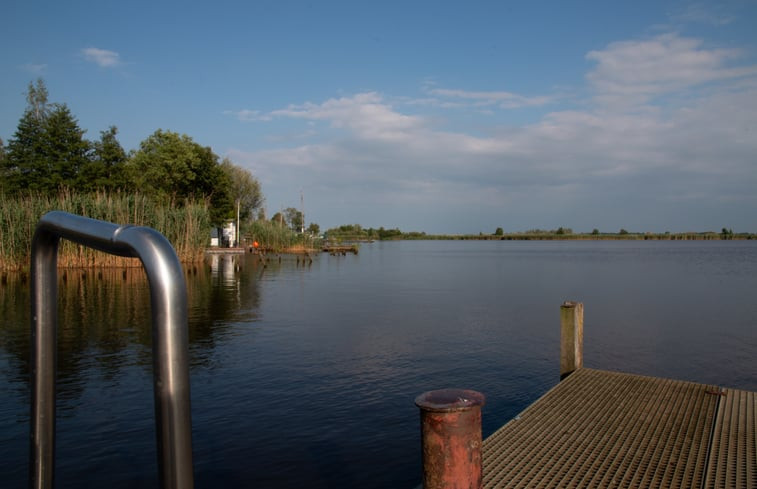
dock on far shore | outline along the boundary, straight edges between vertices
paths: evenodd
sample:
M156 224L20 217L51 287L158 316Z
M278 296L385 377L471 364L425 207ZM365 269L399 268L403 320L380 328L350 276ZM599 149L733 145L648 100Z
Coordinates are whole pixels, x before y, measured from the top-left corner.
M213 247L205 249L205 254L210 255L233 255L244 254L247 252L247 248L235 247Z
M757 489L757 393L711 385L593 369L583 367L583 304L567 301L561 308L561 382L480 443L471 443L471 452L461 453L459 441L464 436L451 427L442 446L445 459L440 460L436 440L424 438L424 488L431 489L444 487L523 488L604 488ZM448 412L479 409L456 406ZM443 485L453 478L462 484Z

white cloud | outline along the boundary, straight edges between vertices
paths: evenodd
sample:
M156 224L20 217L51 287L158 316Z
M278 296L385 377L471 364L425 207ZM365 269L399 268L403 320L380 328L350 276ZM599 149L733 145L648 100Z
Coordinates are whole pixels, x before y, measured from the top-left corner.
M331 127L348 130L358 137L366 139L379 139L387 141L398 141L407 139L409 133L421 128L423 124L421 118L415 116L405 115L393 110L391 106L383 101L381 95L375 92L358 93L351 97L344 97L336 99L330 99L320 104L308 103L301 105L291 105L285 109L270 112L271 117L283 117L299 119L327 121Z
M718 10L719 5L698 3L694 3L686 6L681 10L671 15L671 19L676 22L687 23L698 23L719 26L723 26L732 23L736 18L732 15Z
M375 91L285 107L256 117L301 120L329 127L315 144L253 152L231 151L230 156L249 167L261 179L272 206L287 202L285 195L297 188L309 188L311 216L324 227L352 222L438 232L479 232L481 221L503 225L508 229L568 226L581 230L611 226L647 230L718 229L727 223L702 220L711 215L749 226L757 209L757 72L753 66L728 65L739 60L737 49L706 49L701 41L670 34L647 40L618 42L586 55L598 64L586 75L599 104L585 104L586 109L554 110L531 125L491 127L479 132L445 129L438 119L407 113L407 101L397 106ZM425 91L434 97L453 99L475 110L475 104L503 104L525 100L506 91L483 92L434 88ZM656 97L675 91L677 103L663 105ZM319 213L335 222L322 222Z
M655 96L694 87L705 83L722 80L731 80L757 74L757 66L730 67L726 63L739 57L741 53L735 49L708 49L703 47L701 40L680 37L675 34L664 34L648 40L637 40L611 43L605 50L592 51L585 55L587 59L597 62L597 66L587 74L587 78L598 93L598 100L630 103L645 103Z
M109 68L118 66L120 63L120 55L116 52L92 47L81 49L81 53L85 60L92 62L101 67Z
M270 116L264 114L257 110L242 109L242 110L235 111L227 110L223 112L226 115L232 115L242 122L261 121L266 121L271 120Z
M22 66L22 70L35 74L41 74L45 72L47 68L48 64L41 64L27 63Z
M469 91L457 89L451 89L436 88L428 90L431 95L455 99L470 100L474 106L497 106L504 109L511 109L525 107L543 106L552 102L555 97L545 96L537 96L531 97L519 95L510 92L502 91Z

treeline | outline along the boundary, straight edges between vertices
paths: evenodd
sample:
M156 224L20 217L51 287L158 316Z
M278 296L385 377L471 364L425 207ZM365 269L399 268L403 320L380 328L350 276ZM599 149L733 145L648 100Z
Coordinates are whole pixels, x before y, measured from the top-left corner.
M216 225L235 215L238 201L243 218L251 216L253 211L262 205L263 199L259 182L247 171L235 165L228 158L221 161L211 148L200 145L189 136L159 129L140 143L140 148L127 153L118 141L116 125L101 133L98 141L87 141L76 119L66 104L49 102L47 89L42 79L28 85L27 105L14 134L4 147L0 139L0 193L11 197L30 192L46 195L53 195L63 189L73 189L84 194L99 191L139 192L158 202L169 202L180 207L187 201L207 200L211 222Z
M189 136L159 129L142 141L137 149L126 152L117 139L118 130L114 125L101 132L99 140L89 141L69 108L64 104L50 102L44 81L40 79L29 84L26 96L27 106L12 137L5 144L0 138L0 201L2 208L0 219L0 267L17 269L26 258L31 237L29 230L45 212L55 209L66 210L92 218L153 227L168 237L184 260L199 256L209 242L211 228L220 226L228 219L237 219L248 225L262 207L264 200L260 184L250 172L215 154L210 147L200 145ZM63 261L83 261L66 255L71 251L64 247Z
M343 241L360 241L383 240L412 239L426 239L426 233L420 232L401 232L398 228L388 229L381 227L377 229L371 228L364 228L358 224L350 224L328 229L324 234L324 238L328 240Z
M588 233L575 233L571 228L561 227L551 230L533 229L522 232L506 233L500 226L491 234L480 233L476 234L435 235L417 231L405 232L398 229L370 228L364 228L358 224L351 224L328 229L325 234L326 239L338 241L397 240L722 240L757 239L757 235L749 233L735 233L729 229L723 228L720 233L712 232L659 233L641 232L630 232L622 228L616 233L605 233L595 229Z

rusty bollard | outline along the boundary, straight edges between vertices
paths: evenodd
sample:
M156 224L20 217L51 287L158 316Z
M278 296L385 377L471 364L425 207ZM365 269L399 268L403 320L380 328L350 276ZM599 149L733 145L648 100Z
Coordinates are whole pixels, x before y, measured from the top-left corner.
M482 482L482 465L481 448L482 442L481 419L481 409L485 399L483 394L472 390L454 389L443 389L423 393L415 399L415 403L420 409L422 437L423 477L423 489L480 489Z

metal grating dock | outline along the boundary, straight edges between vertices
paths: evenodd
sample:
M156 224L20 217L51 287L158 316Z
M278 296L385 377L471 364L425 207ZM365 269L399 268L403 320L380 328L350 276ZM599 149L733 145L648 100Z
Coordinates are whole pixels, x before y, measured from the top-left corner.
M757 489L757 463L756 436L757 398L755 393L733 390L726 391L714 386L582 368L576 371L483 442L484 488L700 488Z

